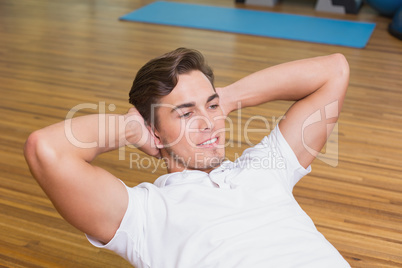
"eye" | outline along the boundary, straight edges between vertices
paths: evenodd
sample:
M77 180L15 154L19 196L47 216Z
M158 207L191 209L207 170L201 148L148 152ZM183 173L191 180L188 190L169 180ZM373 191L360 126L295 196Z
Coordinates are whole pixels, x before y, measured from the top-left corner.
M209 106L210 109L214 109L213 110L218 108L220 106L217 104L213 104Z
M178 117L182 118L188 118L191 114L191 112L186 112L188 113L184 113Z

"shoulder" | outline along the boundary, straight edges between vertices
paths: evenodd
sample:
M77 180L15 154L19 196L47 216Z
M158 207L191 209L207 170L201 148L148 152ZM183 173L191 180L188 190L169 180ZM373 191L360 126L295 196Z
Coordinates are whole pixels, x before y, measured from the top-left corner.
M311 167L306 168L302 167L293 151L285 139L280 130L278 124L275 128L256 145L245 150L241 156L235 161L235 165L239 167L263 170L268 174L275 172L283 179L289 182L290 187L293 187L300 179L311 171Z
M268 158L277 160L279 165L284 162L284 159L288 158L287 154L292 153L287 150L286 145L286 141L281 134L278 125L274 129L257 144L253 147L247 148L237 160L236 162L251 161L249 160L258 161L256 160L263 161L267 161Z

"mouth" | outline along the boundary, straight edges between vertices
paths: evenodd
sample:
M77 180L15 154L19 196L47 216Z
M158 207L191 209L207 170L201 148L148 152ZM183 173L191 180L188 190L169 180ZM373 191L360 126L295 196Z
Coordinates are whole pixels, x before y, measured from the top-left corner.
M204 143L197 144L197 146L204 147L211 147L217 144L218 138L219 137L215 137L203 142Z

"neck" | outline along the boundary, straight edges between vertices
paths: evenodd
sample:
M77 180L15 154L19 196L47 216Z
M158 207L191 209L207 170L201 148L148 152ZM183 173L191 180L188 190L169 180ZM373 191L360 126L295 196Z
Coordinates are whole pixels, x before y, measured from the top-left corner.
M184 159L177 159L177 157L175 157L169 154L165 151L161 151L162 159L163 159L167 169L167 173L182 172L186 170L198 170L204 172L209 173L220 165L220 164L215 166L199 167L195 166L189 161L184 161Z

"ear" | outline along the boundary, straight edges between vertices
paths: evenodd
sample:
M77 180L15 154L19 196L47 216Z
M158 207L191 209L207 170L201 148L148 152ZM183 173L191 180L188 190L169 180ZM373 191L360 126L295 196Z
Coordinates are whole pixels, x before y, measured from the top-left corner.
M159 134L157 130L155 128L148 125L146 126L149 132L149 134L150 132L154 141L154 143L157 149L162 149L164 147L162 142L159 136Z

